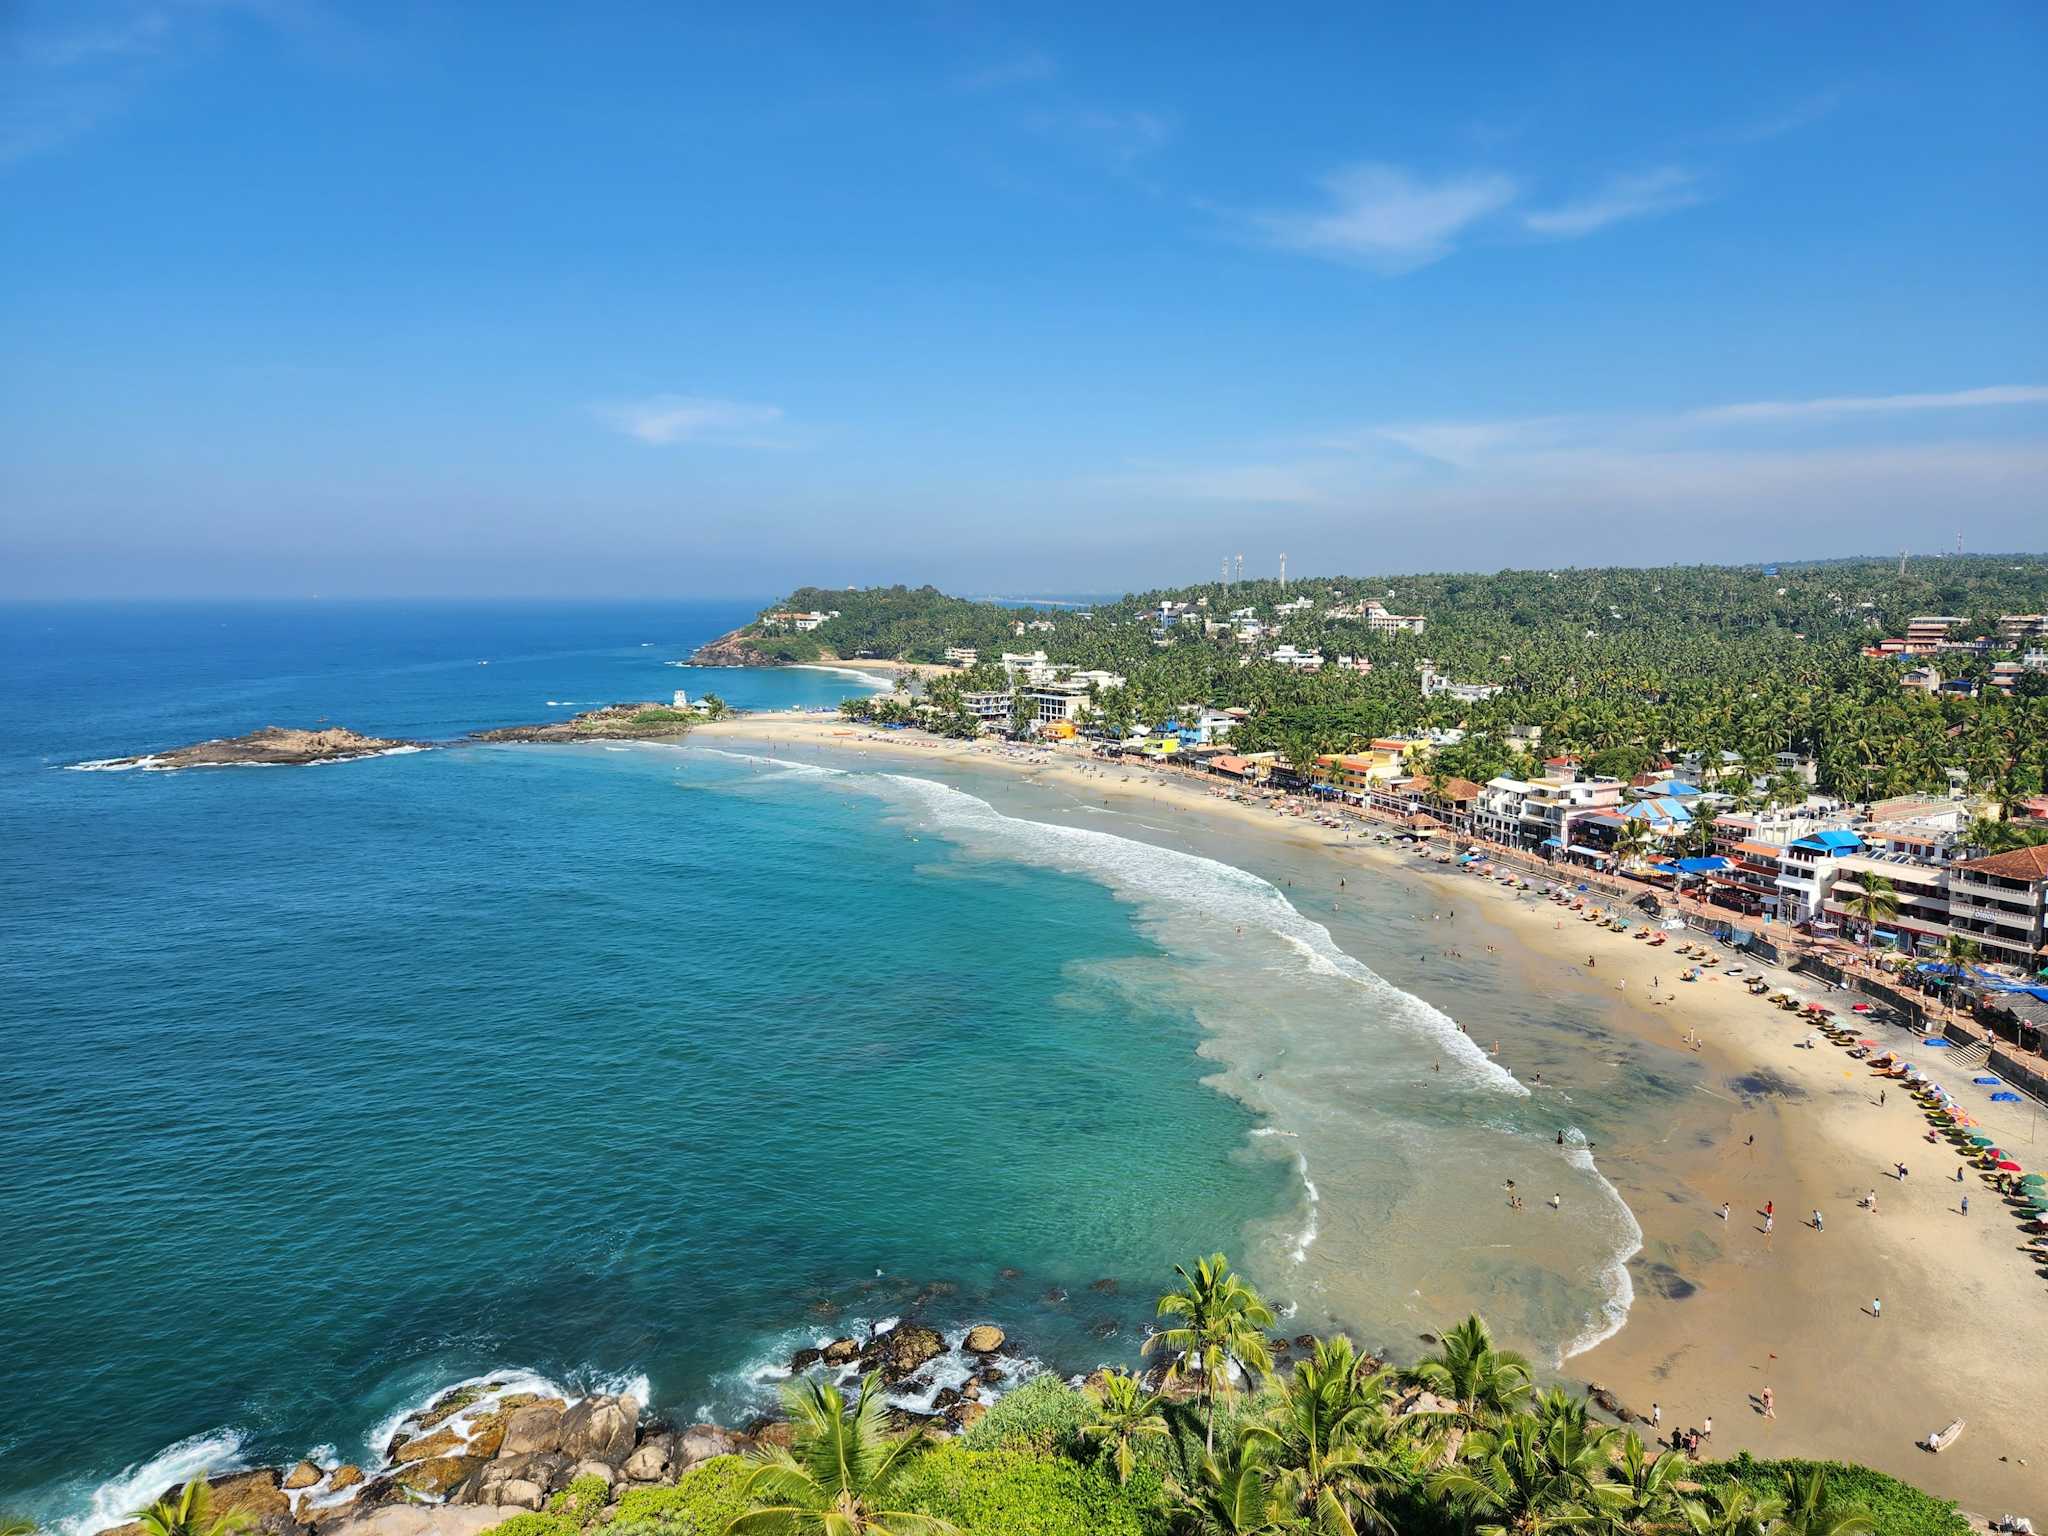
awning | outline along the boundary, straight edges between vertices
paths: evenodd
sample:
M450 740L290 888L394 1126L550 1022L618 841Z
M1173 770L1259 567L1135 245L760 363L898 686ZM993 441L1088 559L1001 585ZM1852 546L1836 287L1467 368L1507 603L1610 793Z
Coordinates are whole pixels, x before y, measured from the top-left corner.
M1543 840L1540 846L1545 847L1561 847L1563 845L1560 839L1555 837L1551 837Z
M1728 868L1728 862L1725 858L1714 856L1682 858L1676 861L1676 866L1679 870L1693 874L1701 874Z
M1570 845L1566 851L1572 854L1578 854L1602 858L1610 857L1608 851L1603 849L1586 845Z

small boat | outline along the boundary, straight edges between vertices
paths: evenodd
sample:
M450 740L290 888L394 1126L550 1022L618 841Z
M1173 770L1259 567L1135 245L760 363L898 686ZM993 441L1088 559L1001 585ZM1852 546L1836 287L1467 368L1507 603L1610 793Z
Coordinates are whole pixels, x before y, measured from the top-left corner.
M1921 1447L1931 1453L1938 1453L1954 1443L1960 1436L1966 1426L1966 1420L1957 1417L1941 1430L1933 1432L1920 1443Z

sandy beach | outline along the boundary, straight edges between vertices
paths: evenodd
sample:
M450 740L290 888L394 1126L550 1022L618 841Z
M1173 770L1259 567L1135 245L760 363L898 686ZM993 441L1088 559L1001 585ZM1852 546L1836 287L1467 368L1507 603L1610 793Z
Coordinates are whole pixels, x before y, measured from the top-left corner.
M1888 1470L1985 1514L2036 1507L2048 1488L2048 1462L2037 1435L2048 1362L2043 1280L2011 1212L1971 1169L1957 1184L1958 1157L1947 1142L1927 1143L1924 1115L1896 1083L1881 1106L1875 1074L1828 1041L1806 1050L1807 1029L1722 974L1682 984L1680 957L1565 914L1555 904L1425 862L1394 847L1359 838L1334 853L1436 891L1455 915L1452 941L1468 953L1491 953L1541 996L1581 1000L1608 1028L1704 1067L1702 1117L1655 1140L1599 1146L1598 1165L1629 1203L1645 1233L1628 1324L1613 1338L1566 1363L1565 1379L1599 1384L1641 1415L1660 1405L1664 1430L1712 1421L1711 1452L1838 1457ZM1208 818L1328 856L1336 836L1310 819L1226 798L1206 782L1138 766L1106 765L1075 749L956 742L856 725L826 715L754 715L700 727L693 738L733 750L828 749L938 764L1004 768L1103 802L1136 802ZM2015 1147L2029 1168L2048 1156L2033 1104L1995 1105L1964 1076L1951 1083L2001 1144ZM1959 1443L1935 1457L1914 1443L1959 1416L1969 1424ZM1802 1000L1821 996L1817 983L1766 972ZM1918 1036L1878 1024L1869 1037L1903 1048ZM1773 1389L1775 1418L1761 1412L1763 1388Z

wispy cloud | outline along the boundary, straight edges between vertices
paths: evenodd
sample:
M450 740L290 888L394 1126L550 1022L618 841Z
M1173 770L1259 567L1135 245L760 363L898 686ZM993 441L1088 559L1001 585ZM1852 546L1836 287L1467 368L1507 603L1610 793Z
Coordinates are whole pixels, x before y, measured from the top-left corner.
M1644 173L1611 177L1600 189L1587 197L1525 214L1522 224L1532 234L1556 238L1576 238L1621 221L1665 213L1702 202L1706 195L1695 174L1677 166L1666 166Z
M2048 404L2048 386L1995 386L1954 392L1817 398L1808 400L1748 402L1710 408L1691 413L1689 420L1707 423L1813 420L1864 415Z
M1118 171L1128 170L1167 145L1176 133L1173 119L1150 111L1071 106L1033 112L1025 118L1025 126L1031 131Z
M1039 49L1031 49L954 77L954 89L971 94L988 92L1049 81L1057 74L1057 62L1051 55Z
M1844 94L1838 89L1831 89L1811 96L1786 108L1735 125L1714 136L1723 142L1741 144L1761 143L1782 136L1826 118L1840 106Z
M624 434L651 445L670 445L688 442L711 442L750 447L774 446L766 434L784 419L780 407L695 395L661 394L634 401L598 404L591 411L603 423Z
M1519 189L1510 177L1497 173L1471 173L1429 181L1392 165L1363 162L1324 177L1325 206L1310 210L1254 214L1252 227L1275 246L1355 263L1391 274L1412 271L1448 256L1466 230L1513 202Z

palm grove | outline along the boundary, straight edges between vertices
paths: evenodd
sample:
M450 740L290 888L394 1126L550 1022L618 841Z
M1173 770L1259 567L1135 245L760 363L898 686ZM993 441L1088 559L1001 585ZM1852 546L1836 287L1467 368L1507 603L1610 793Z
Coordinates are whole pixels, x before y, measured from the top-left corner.
M2048 789L2048 673L2025 673L2012 696L1936 697L1901 687L1898 662L1864 657L1862 649L1928 611L1959 616L1962 635L1996 635L1999 615L2048 609L2048 559L2018 556L1923 560L1901 575L1893 562L1845 561L1763 570L1714 566L1514 572L1222 583L1130 595L1078 615L973 603L925 589L799 590L787 606L837 609L840 614L806 635L761 635L770 652L804 660L828 653L938 662L949 647L975 647L981 665L933 686L942 726L956 722L951 687L1004 688L1008 681L992 659L1003 649L1044 649L1052 665L1117 672L1129 683L1096 699L1107 728L1163 724L1194 702L1251 712L1232 740L1245 750L1275 750L1296 764L1382 736L1432 727L1464 727L1465 739L1437 754L1435 769L1478 781L1534 766L1508 744L1514 727L1540 726L1545 753L1575 753L1597 771L1627 778L1667 752L1729 753L1766 782L1781 750L1813 756L1820 790L1854 800L1947 787L1947 770L1961 768L1974 788L2006 804ZM1458 680L1504 685L1500 695L1478 702L1420 696L1417 667L1425 656ZM1369 599L1428 616L1426 634L1374 634L1365 620L1330 616ZM1276 644L1369 658L1373 670L1304 672L1265 658ZM1270 631L1250 647L1202 625L1249 608ZM1997 653L1940 660L1944 675L1974 679L1986 675ZM1161 602L1192 605L1168 627L1157 622ZM1049 617L1054 629L1015 634L1017 624ZM1280 616L1280 603L1307 597L1313 608Z

